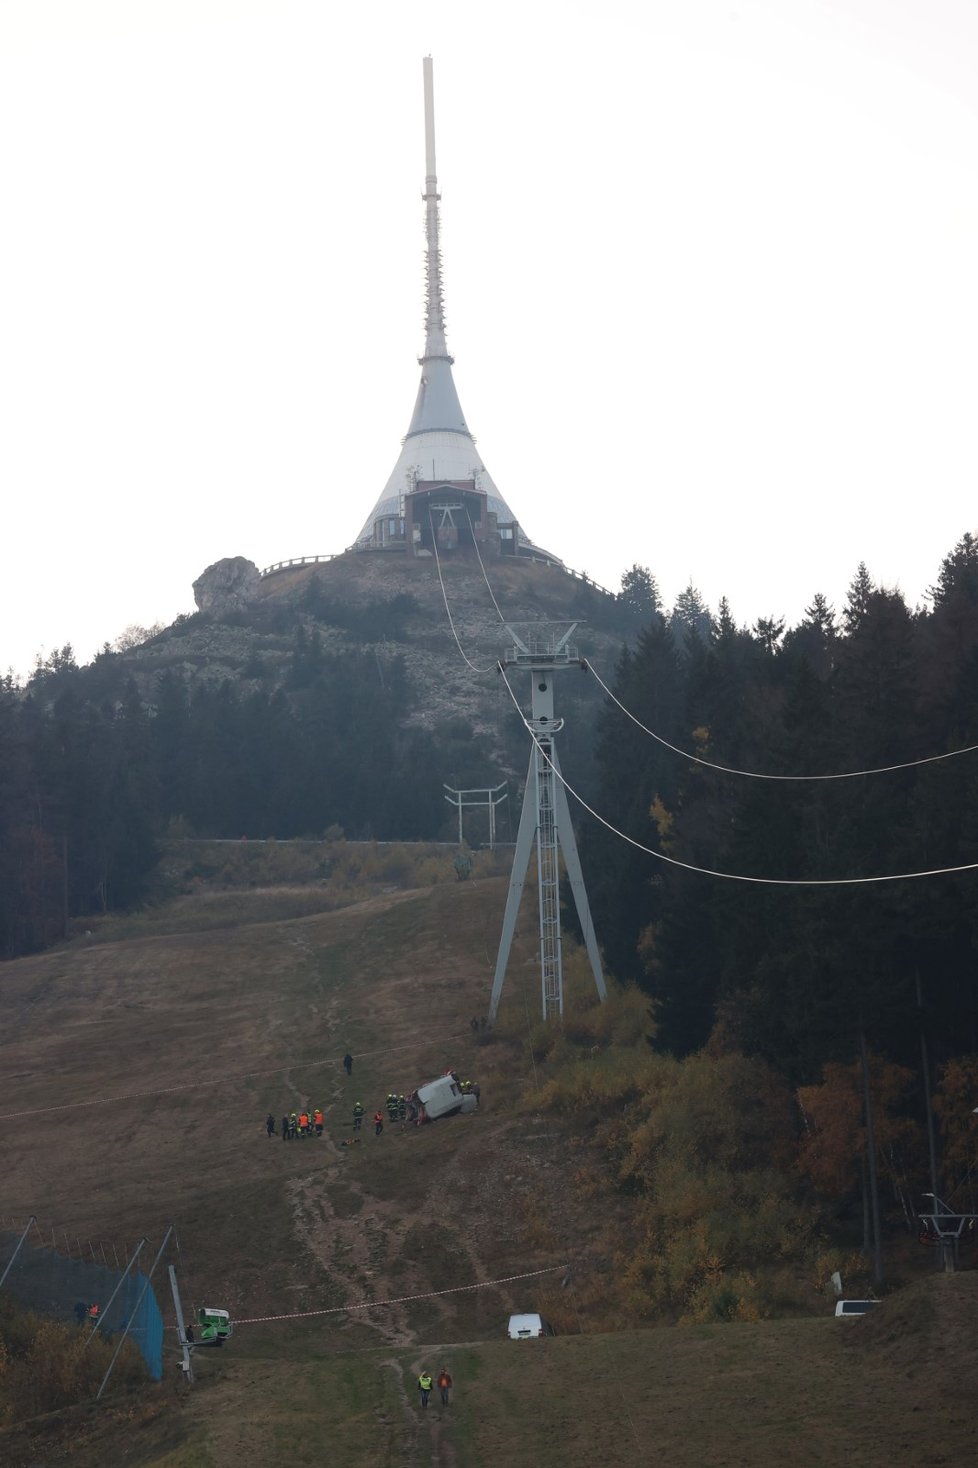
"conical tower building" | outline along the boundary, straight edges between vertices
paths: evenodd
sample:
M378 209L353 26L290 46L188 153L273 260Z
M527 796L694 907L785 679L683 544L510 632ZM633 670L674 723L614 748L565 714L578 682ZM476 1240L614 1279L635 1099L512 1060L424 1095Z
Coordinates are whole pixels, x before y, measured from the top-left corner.
M439 196L436 177L432 59L423 60L425 117L426 302L424 355L420 357L421 379L412 417L399 456L386 485L354 544L357 550L400 551L418 555L447 552L478 542L480 549L501 554L529 556L561 564L557 558L530 542L484 465L462 411L452 373L453 360L447 350L439 236Z

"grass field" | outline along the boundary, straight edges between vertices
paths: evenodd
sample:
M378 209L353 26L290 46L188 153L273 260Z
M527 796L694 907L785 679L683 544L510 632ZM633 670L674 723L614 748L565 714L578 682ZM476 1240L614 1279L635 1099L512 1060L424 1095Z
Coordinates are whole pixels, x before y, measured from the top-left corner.
M24 1221L35 1212L43 1232L120 1247L176 1224L184 1303L225 1304L239 1321L415 1295L428 1297L376 1309L239 1325L229 1350L197 1357L198 1385L184 1392L171 1345L167 1381L141 1399L0 1434L0 1462L32 1464L301 1465L577 1465L609 1463L860 1464L975 1462L976 1351L972 1344L977 1275L923 1281L864 1321L807 1320L594 1334L607 1315L577 1280L607 1262L607 1235L626 1218L579 1192L580 1153L554 1120L518 1110L530 1078L519 1039L537 1012L533 921L519 937L497 1043L479 1046L468 1021L485 1011L506 882L496 878L417 890L391 890L338 910L307 912L294 892L232 893L215 927L215 898L206 891L48 954L7 964L0 975L0 1216ZM348 1149L352 1102L359 1097L371 1114L389 1090L404 1091L452 1065L478 1077L484 1089L481 1112L420 1130L391 1128ZM305 1104L328 1108L326 1138L285 1144L265 1137L264 1118ZM568 1332L555 1340L512 1344L501 1338L509 1311L544 1306ZM413 1384L421 1367L445 1361L458 1382L452 1407L418 1412ZM571 1264L571 1284L561 1291L562 1271L517 1285L492 1284L503 1276ZM356 1057L352 1081L339 1063L347 1047Z

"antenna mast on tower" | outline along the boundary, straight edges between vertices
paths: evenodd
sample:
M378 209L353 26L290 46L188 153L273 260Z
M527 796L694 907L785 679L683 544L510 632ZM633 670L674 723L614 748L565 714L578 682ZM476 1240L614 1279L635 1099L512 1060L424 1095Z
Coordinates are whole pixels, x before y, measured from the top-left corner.
M426 290L425 345L424 355L418 360L422 365L432 358L445 358L452 363L447 350L442 283L442 267L439 236L439 208L440 196L437 185L435 147L433 77L433 61L430 55L423 59L426 178L423 198L426 210Z

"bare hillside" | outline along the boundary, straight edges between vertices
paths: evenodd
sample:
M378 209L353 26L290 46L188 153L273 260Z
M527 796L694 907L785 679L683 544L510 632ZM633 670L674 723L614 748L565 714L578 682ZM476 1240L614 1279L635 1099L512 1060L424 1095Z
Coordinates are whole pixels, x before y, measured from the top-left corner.
M104 925L89 942L5 965L1 990L0 1215L23 1220L30 1213L81 1250L177 1229L185 1301L227 1305L238 1323L232 1346L210 1358L198 1352L198 1386L181 1396L172 1344L164 1386L96 1412L84 1408L3 1434L0 1455L10 1465L131 1463L185 1468L341 1462L345 1465L581 1465L603 1458L639 1463L884 1466L974 1459L974 1275L919 1282L861 1322L816 1319L639 1331L616 1330L612 1246L629 1221L624 1202L601 1188L600 1158L589 1155L586 1132L520 1105L535 1077L525 1042L537 1002L534 923L523 925L496 1041L482 1046L469 1021L484 1013L506 878L495 877L422 889L389 889L339 909L294 915L294 893L269 890L237 894L245 908L215 914L214 893L184 897L176 907ZM481 1111L422 1129L366 1126L353 1147L352 1102L361 1098L368 1111L453 1064L482 1083ZM325 1137L287 1143L265 1136L264 1118L308 1104L328 1109ZM421 1367L446 1364L457 1381L453 1405L419 1414L414 1384ZM557 1341L511 1344L502 1338L510 1310L543 1309L560 1329ZM346 1048L356 1057L351 1079L339 1063Z

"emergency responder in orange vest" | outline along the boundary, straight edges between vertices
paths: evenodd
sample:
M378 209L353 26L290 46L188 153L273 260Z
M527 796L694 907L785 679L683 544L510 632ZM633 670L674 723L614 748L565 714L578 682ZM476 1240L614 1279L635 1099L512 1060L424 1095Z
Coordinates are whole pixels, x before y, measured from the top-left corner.
M313 1119L315 1128L315 1134L321 1137L323 1132L324 1120L324 1114L321 1108L316 1108L313 1115Z
M299 1127L300 1133L304 1136L308 1134L309 1130L309 1115L307 1111L303 1111L299 1117Z

